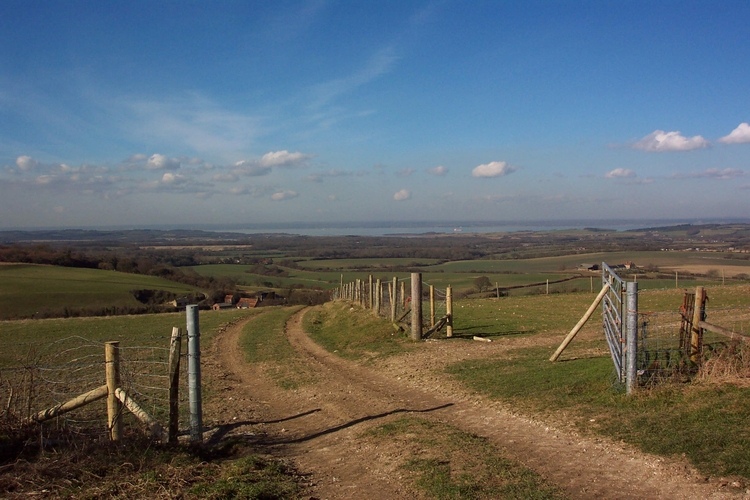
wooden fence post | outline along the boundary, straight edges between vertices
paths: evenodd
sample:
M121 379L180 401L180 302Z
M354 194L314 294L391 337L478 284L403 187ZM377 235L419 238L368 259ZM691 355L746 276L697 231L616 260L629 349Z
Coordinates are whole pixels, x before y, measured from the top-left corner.
M435 327L435 300L434 285L429 285L430 311L430 328Z
M402 307L402 311L404 311L407 309L406 306L406 301L405 282L401 280L400 285L400 299Z
M448 317L446 328L446 337L453 337L453 317L452 310L453 312L452 295L452 288L449 284L446 289L446 314Z
M390 296L391 318L391 322L395 322L397 311L397 288L398 278L394 277L390 287L389 286Z
M704 321L706 295L704 287L700 286L696 286L693 314L691 336L690 359L693 363L698 363L700 359L700 353L702 345L702 329L699 322Z
M416 341L422 339L422 277L421 273L411 273L411 339Z
M114 341L105 343L105 365L106 383L108 392L107 401L107 425L111 440L116 442L121 440L122 433L122 406L120 402L117 398L115 392L120 386L121 382L120 377L120 359L119 342Z
M168 442L172 443L176 442L179 429L179 378L180 366L181 344L181 330L177 327L173 327L170 345L169 360L169 413L168 436Z
M376 282L375 289L375 294L373 308L376 316L380 314L381 303L382 285L381 280L379 277Z
M374 303L373 282L373 276L370 274L368 277L368 309L372 310L374 307Z

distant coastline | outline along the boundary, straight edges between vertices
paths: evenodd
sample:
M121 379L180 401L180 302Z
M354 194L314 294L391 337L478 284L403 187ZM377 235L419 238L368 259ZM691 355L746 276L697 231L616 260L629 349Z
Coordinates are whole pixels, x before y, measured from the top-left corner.
M375 221L321 222L253 223L215 224L171 224L102 226L88 227L32 227L0 228L0 233L6 232L89 231L172 231L187 230L219 233L258 234L285 234L307 236L387 236L467 234L476 234L576 230L623 231L654 228L671 227L683 225L726 224L750 224L750 218L709 218L703 219L591 219L500 221Z

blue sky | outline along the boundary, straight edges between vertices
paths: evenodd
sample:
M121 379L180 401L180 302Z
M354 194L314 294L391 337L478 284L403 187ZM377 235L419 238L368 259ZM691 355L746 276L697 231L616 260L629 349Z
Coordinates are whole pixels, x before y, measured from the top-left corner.
M71 2L5 0L0 6L0 227L63 227L415 220L518 220L748 217L750 190L750 3L745 1L320 1L187 1Z

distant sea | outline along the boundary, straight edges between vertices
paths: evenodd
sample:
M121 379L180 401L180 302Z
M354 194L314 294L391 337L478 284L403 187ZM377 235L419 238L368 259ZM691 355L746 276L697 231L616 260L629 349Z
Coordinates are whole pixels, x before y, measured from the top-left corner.
M384 221L362 222L316 223L238 224L223 226L216 225L191 228L222 232L226 231L247 234L269 233L278 234L290 234L314 236L342 236L347 235L370 236L444 234L500 233L526 231L550 231L591 228L618 231L689 224L750 223L750 219L713 219L707 220L673 219L610 220L494 221L453 221L449 222L427 221Z

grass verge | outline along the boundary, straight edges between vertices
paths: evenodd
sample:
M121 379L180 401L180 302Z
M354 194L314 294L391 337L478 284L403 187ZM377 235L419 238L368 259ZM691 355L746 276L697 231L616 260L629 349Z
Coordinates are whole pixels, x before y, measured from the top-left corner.
M293 389L313 380L314 374L305 368L304 364L297 361L297 355L284 333L285 326L290 317L302 307L285 307L283 308L270 308L254 318L244 327L240 343L248 363L261 365L266 372L279 387L285 389Z
M312 309L306 314L303 325L305 329L315 341L329 351L348 359L357 360L370 359L402 353L416 346L409 342L403 334L396 332L390 322L375 316L367 310L351 306L344 302L330 302L322 306Z
M7 498L35 497L92 499L97 498L158 498L217 499L221 498L272 499L294 498L298 491L296 474L282 462L254 454L242 443L226 440L220 446L212 448L167 447L155 445L139 435L131 435L120 445L107 442L91 442L60 448L49 448L29 455L25 454L14 462L0 467L0 496Z
M544 414L555 419L563 415L582 432L600 434L636 445L644 451L665 456L685 456L703 473L722 476L735 475L750 479L750 430L746 424L746 417L750 412L750 388L727 384L721 386L709 382L688 384L670 384L650 389L643 389L628 398L618 386L609 356L552 363L547 360L548 350L531 348L515 350L508 358L465 361L449 366L447 371L475 391L509 402L518 410Z
M560 490L547 483L538 475L529 469L515 462L502 457L502 453L483 438L463 432L451 426L414 417L405 417L372 429L367 435L377 440L379 446L386 446L398 451L398 466L405 479L428 498L439 499L491 499L500 498L553 499L565 497Z

